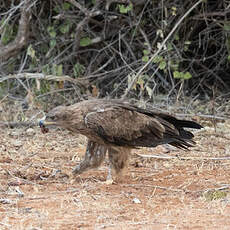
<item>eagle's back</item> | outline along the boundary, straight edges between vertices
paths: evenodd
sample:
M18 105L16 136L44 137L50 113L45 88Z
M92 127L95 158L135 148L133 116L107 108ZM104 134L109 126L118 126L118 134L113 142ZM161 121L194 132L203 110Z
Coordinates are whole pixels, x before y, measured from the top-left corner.
M193 128L198 129L203 127L192 121L180 120L170 115L162 113L158 113L151 110L143 109L121 100L111 99L112 100L100 99L93 100L83 101L65 108L69 111L71 123L68 129L78 132L88 137L88 138L101 144L117 146L133 147L154 147L158 145L167 143L180 148L186 148L191 146L195 143L192 140L193 134L183 128Z

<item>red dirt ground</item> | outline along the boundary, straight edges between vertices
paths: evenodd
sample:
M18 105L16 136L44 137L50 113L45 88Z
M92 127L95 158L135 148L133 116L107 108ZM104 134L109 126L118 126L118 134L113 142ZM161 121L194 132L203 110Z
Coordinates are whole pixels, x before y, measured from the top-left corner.
M172 150L167 156L179 156L178 158L166 159L141 157L136 154L165 156L165 150L161 147L153 149L144 149L134 150L130 160L129 168L120 183L110 185L104 184L107 173L107 161L98 169L92 170L76 177L71 176L71 171L84 155L85 141L84 137L77 137L64 130L50 130L49 134L42 135L39 128L29 129L4 129L0 135L0 230L6 230L13 229L17 230L76 229L146 229L169 230L174 229L193 230L230 229L230 200L229 196L230 174L230 121L218 125L216 132L212 127L196 133L197 146L188 152L181 150ZM217 157L217 159L207 159L211 157Z

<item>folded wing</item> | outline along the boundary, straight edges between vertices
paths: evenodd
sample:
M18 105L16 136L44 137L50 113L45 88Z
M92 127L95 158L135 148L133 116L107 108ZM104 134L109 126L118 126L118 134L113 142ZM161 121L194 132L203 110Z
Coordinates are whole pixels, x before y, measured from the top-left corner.
M201 126L198 127L195 122L189 121L179 120L169 115L163 114L159 114L132 106L121 105L111 105L102 109L88 113L85 117L85 126L105 141L103 142L117 146L136 147L154 147L160 144L165 144L167 143L180 148L186 148L191 146L195 143L192 140L193 135L191 132L184 130L184 127L193 128L201 128Z

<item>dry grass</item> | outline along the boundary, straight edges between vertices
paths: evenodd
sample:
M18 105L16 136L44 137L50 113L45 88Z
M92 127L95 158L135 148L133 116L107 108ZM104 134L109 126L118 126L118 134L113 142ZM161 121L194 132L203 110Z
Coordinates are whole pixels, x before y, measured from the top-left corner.
M107 163L97 170L92 170L74 178L71 174L71 170L84 154L84 138L74 136L66 131L52 130L47 135L42 135L37 127L31 132L22 129L3 130L0 135L0 229L5 230L13 229L17 230L74 229L174 229L210 229L230 229L230 203L228 189L230 170L230 161L226 160L215 161L207 160L184 160L176 159L168 160L141 158L134 153L147 154L157 154L162 153L163 148L134 150L128 171L122 183L110 185L104 184L107 171ZM224 157L230 155L229 132L230 125L227 121L224 125L219 125L216 133L210 128L197 134L198 145L189 152L177 150L170 153L171 157L180 154L182 156ZM214 193L217 191L225 191L221 193Z

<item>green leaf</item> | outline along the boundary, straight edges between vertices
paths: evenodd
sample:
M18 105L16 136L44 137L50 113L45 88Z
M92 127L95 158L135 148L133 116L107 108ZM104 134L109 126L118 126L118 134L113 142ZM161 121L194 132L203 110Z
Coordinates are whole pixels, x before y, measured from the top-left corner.
M56 72L57 68L57 64L52 64L52 68L51 69L52 75L56 75L56 74L57 70Z
M44 65L42 68L42 73L45 74L50 74L50 69L49 65Z
M166 62L164 61L163 61L161 63L160 61L159 69L163 70L163 68L164 70L166 66Z
M8 24L9 23L6 23L3 28L5 29L2 30L1 37L1 41L3 45L5 45L9 43L10 41L11 40L12 40L14 32L14 30L13 26Z
M175 33L174 38L177 42L179 40L179 36L180 35L176 34Z
M48 44L47 43L43 43L42 46L41 46L39 51L44 54L46 54L48 52L49 48Z
M173 16L175 16L177 11L177 8L176 7L172 7L171 10Z
M60 11L60 9L59 5L57 5L52 9L57 13L61 12Z
M173 73L173 77L177 79L181 78L181 72L178 71L174 71Z
M168 43L167 46L167 51L169 51L173 50L172 44L170 43Z
M228 32L230 31L230 24L228 20L225 24L224 22L224 30Z
M143 56L142 59L143 62L148 62L149 61L149 57L147 56Z
M163 57L161 56L156 56L153 60L154 63L156 64L162 61L163 61Z
M56 41L57 40L53 39L52 40L51 39L49 43L51 48L52 48L56 46Z
M145 55L149 55L150 53L150 51L145 49L144 51L143 49L143 54Z
M85 67L84 69L84 66L78 63L76 63L73 68L74 76L77 77L81 76L84 71Z
M56 69L57 74L56 72L57 76L62 76L63 74L63 68L62 64L61 64L57 66L57 71Z
M70 26L69 24L62 24L59 28L60 32L64 34L69 32Z
M130 4L127 6L126 6L120 4L118 5L119 9L119 12L123 14L127 14L128 12L132 10L133 6L134 5Z
M85 47L91 44L92 42L90 38L89 37L85 37L80 40L80 45L81 47Z
M55 75L59 76L63 75L63 65L62 64L58 65L57 64L53 64L52 67L52 74Z
M177 79L182 79L187 80L193 77L192 76L189 72L187 72L185 73L177 71L174 71L173 73L173 77Z
M29 47L27 49L27 55L31 57L33 60L35 57L35 51L32 46L33 45L29 45Z
M190 45L191 43L191 41L185 41L185 43L183 44Z
M183 78L187 80L193 77L192 76L189 72L186 72L183 77Z
M55 38L56 36L56 30L55 32L54 27L50 26L47 28L47 30L51 38Z
M148 94L148 95L151 99L153 92L153 90L148 86L146 86L146 90Z
M65 2L62 4L63 10L67 10L65 11L69 10L71 5L69 3Z

